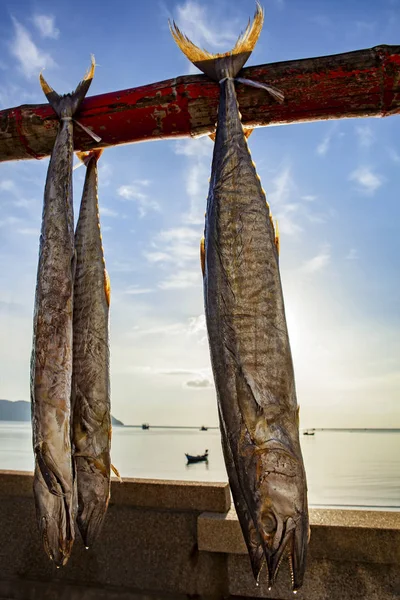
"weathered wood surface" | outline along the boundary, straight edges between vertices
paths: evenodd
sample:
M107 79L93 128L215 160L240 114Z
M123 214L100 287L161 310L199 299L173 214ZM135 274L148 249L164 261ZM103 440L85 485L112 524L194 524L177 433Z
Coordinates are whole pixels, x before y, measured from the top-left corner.
M309 121L355 117L382 117L400 113L400 46L383 46L330 56L282 62L246 68L242 71L243 77L273 84L285 93L285 102L281 106L262 90L238 84L238 96L243 123L247 128ZM202 75L189 75L141 87L89 97L84 101L78 120L103 138L99 144L78 127L75 127L75 150L86 150L96 147L106 147L140 141L201 135L214 132L217 112L219 86ZM54 112L48 104L26 105L0 111L0 161L41 158L50 154L55 140L58 122Z

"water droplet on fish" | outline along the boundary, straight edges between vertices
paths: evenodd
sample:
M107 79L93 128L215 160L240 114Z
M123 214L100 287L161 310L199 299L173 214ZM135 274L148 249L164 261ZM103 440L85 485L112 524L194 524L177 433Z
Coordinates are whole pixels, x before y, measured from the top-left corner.
M268 587L268 591L271 591L272 589L272 587Z
M259 587L259 582L257 581L255 585L257 586L255 587Z
M57 564L56 569L60 569L60 565L59 567Z
M85 546L85 549L88 550L89 550L89 546Z
M293 594L297 594L297 590L293 590Z

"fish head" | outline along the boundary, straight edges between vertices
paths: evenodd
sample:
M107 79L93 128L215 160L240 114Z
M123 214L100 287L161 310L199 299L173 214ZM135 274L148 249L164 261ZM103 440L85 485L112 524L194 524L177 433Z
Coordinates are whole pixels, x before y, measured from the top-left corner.
M279 567L284 556L288 554L291 573L293 591L296 592L303 584L309 535L306 480L302 459L279 443L274 443L272 447L263 450L259 458L258 464L259 490L259 502L257 508L258 529L266 558L270 585L274 583Z
M67 562L71 553L74 537L73 520L69 512L65 497L50 492L44 482L38 476L34 482L36 510L40 534L45 552L54 563L58 567L64 566Z

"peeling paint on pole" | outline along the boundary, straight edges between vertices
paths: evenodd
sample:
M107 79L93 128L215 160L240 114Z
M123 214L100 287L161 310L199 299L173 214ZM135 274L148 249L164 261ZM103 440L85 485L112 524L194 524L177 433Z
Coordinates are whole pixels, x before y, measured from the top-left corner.
M382 117L400 113L400 46L379 46L375 48L336 55L277 63L252 67L243 70L244 77L276 86L285 93L285 102L280 106L260 90L238 84L237 92L244 127L257 127L320 120L356 117ZM201 75L189 75L137 88L90 97L85 100L78 118L87 127L102 137L101 143L97 144L84 132L75 127L74 147L77 151L143 141L209 134L215 130L219 91L217 85ZM47 105L27 105L0 111L0 161L42 158L50 154L56 136L58 121L51 108Z

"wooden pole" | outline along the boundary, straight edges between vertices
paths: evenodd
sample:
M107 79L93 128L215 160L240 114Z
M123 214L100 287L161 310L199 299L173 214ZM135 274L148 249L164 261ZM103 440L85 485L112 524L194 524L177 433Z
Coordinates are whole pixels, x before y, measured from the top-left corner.
M243 123L247 128L309 121L355 117L382 117L400 113L400 46L383 46L330 56L282 62L246 68L240 73L243 77L272 84L285 92L285 102L281 106L262 90L238 84L237 89ZM75 127L75 150L84 150L150 140L208 134L215 130L219 90L218 85L201 75L189 75L136 88L89 97L84 102L77 120L103 138L98 144L79 127ZM0 111L0 161L42 158L51 154L59 122L49 104L27 105Z

